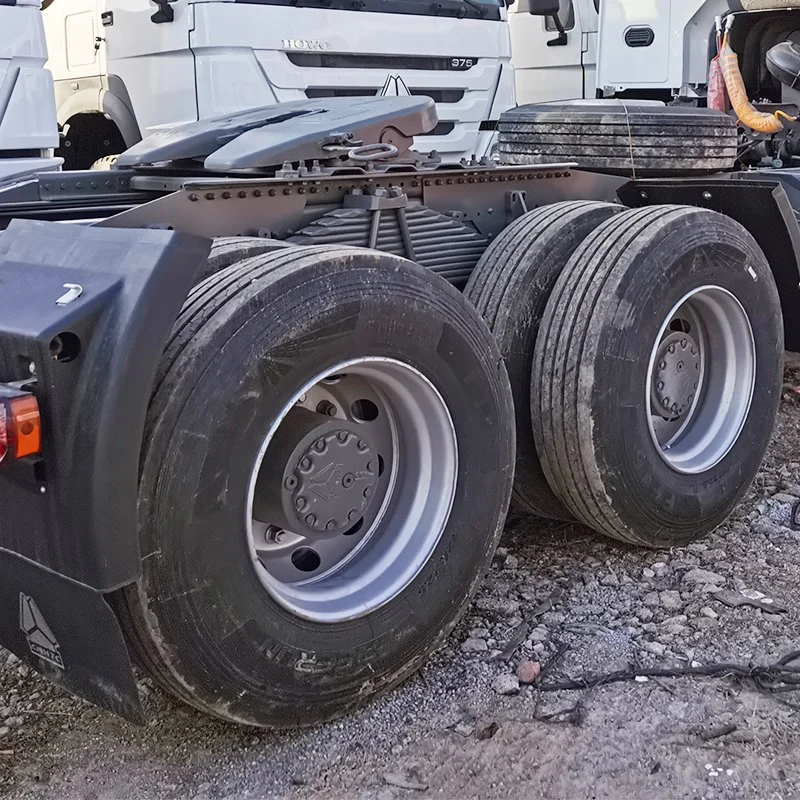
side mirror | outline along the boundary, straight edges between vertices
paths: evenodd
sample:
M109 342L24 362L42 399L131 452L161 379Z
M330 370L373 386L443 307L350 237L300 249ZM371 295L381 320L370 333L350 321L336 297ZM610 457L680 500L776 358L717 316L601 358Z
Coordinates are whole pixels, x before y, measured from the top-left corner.
M518 12L527 12L532 15L539 16L553 16L558 14L560 9L560 4L559 0L519 0Z

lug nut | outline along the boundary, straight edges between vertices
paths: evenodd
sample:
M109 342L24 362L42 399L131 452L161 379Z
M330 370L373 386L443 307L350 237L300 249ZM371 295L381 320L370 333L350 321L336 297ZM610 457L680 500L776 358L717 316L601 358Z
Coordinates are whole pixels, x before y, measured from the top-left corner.
M664 370L666 367L666 361L662 360L659 363L659 368L660 370Z
M314 444L314 450L320 453L324 453L327 447L326 442L322 439L318 439Z
M336 526L336 522L332 519L327 522L325 527L327 531L333 530Z
M309 471L311 468L311 461L307 456L301 459L299 464L299 468L303 471Z
M313 526L316 524L317 520L316 516L313 514L309 514L305 517L305 521L309 526Z
M295 499L295 507L301 512L307 505L306 497L300 496Z
M670 344L668 348L668 352L672 355L675 351L675 346L674 344Z
M297 485L298 482L296 477L293 475L291 475L286 478L285 483L285 487L290 490L294 489Z

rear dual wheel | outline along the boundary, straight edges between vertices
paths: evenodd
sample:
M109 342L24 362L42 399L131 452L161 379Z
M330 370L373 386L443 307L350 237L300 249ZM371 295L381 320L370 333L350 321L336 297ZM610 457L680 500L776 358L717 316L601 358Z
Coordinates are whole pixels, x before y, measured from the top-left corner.
M485 324L460 294L439 277L403 259L365 250L330 247L292 248L251 258L214 274L193 288L167 347L150 409L141 463L139 517L144 575L121 599L121 618L136 658L163 687L202 710L228 720L273 727L305 726L342 714L409 676L453 628L487 568L502 528L511 489L514 437L510 389L501 357Z
M660 547L683 544L708 532L725 519L753 479L765 453L774 424L781 382L783 337L780 304L770 268L756 242L737 222L714 212L686 207L657 207L629 210L588 203L564 203L530 212L500 234L476 269L467 291L487 319L508 364L514 394L518 434L515 498L521 507L544 516L577 520L601 533L631 543Z

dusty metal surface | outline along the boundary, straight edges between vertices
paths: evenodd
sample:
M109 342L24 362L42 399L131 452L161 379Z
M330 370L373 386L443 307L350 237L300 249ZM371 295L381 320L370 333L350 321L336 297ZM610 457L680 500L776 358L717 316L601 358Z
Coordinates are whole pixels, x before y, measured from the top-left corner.
M511 192L524 193L526 208L569 199L616 199L616 190L626 182L623 178L580 172L567 163L532 167L482 167L349 175L320 176L287 180L278 178L237 179L221 178L184 179L180 189L98 223L104 227L164 227L210 237L242 234L251 235L265 234L285 239L328 212L343 207L346 196L358 191L368 194L398 186L410 201L472 223L479 233L489 236L497 235L520 211L512 209ZM166 188L174 183L166 178L145 176L131 179L135 188L153 188L157 180Z

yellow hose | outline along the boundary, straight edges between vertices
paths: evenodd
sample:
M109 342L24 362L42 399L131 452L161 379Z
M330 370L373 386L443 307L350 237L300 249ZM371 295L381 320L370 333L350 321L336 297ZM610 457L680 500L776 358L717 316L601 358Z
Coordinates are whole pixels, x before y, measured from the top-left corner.
M757 111L749 101L743 79L739 68L737 56L728 43L728 36L726 32L719 57L719 62L731 104L739 119L742 123L753 130L761 133L770 134L776 133L784 128L779 116L783 116L791 121L790 116L779 110L774 114Z

